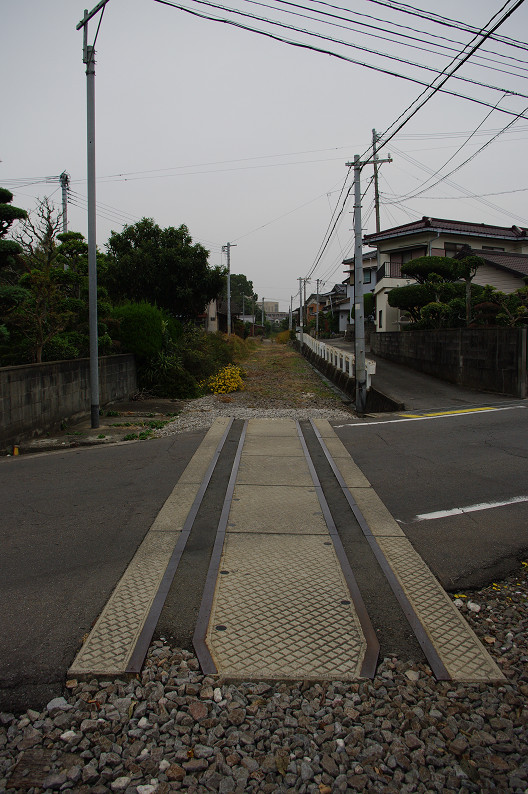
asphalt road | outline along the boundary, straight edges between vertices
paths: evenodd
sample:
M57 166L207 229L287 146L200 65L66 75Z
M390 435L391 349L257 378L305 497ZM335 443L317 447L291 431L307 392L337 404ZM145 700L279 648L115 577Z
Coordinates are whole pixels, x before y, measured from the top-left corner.
M355 421L348 426L334 427L337 433L382 500L446 589L452 591L481 587L516 570L519 562L528 552L528 408L526 401L486 410L410 419L395 415ZM429 514L470 508L467 512L441 516ZM516 498L524 501L508 503Z
M0 711L44 704L59 691L84 634L88 632L185 467L204 436L204 431L144 442L89 448L0 459L2 514L0 533L2 553L0 585Z

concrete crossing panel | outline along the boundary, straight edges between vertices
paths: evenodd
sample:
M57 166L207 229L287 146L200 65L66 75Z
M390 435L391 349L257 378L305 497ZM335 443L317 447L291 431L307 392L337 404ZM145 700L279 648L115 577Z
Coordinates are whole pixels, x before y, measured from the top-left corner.
M207 635L207 643L220 675L239 678L333 678L348 680L359 676L366 645L334 548L325 536L245 535L230 533L226 538L219 579Z

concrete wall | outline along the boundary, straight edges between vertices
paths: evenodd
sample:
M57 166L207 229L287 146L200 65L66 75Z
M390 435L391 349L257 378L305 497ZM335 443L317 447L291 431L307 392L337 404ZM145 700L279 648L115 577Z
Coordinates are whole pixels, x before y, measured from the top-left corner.
M60 425L62 421L80 417L90 413L90 393L89 358L0 368L0 450L24 438L38 435ZM119 355L99 358L100 402L102 406L114 400L126 398L137 389L135 362L133 355Z
M371 349L372 353L442 379L473 389L501 393L523 398L527 397L527 328L497 328L493 329L460 329L375 333L371 335Z

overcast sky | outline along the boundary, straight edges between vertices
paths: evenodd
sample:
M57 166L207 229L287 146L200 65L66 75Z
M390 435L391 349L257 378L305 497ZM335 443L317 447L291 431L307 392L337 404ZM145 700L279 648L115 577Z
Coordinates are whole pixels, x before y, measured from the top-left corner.
M96 41L97 241L102 250L111 232L146 215L162 226L186 224L193 239L209 249L211 265L226 263L220 247L228 241L238 244L231 256L232 273L245 273L261 298L278 300L286 311L300 278L311 272L348 171L344 163L367 151L374 129L384 133L424 89L419 85L311 50L297 48L244 30L200 18L152 0L109 0ZM481 104L438 92L379 154L394 160L380 168L382 229L428 215L509 226L515 223L528 226L527 121L522 118L446 181L434 184L477 151L515 118L487 107L497 104L517 114L526 111L528 99L477 85L467 79L528 95L528 50L489 40L457 73L466 80L450 79L444 88L480 100ZM75 29L85 7L76 0L3 0L0 36L2 72L2 120L0 142L0 184L12 189L15 204L31 211L38 197L48 195L60 206L59 174L65 169L72 177L68 228L86 233L86 81L82 59L82 32ZM441 52L453 54L473 38L470 34L395 11L369 0L334 0L333 5L297 0L313 18L316 8L334 14L334 26L282 13L294 7L274 0L225 0L223 4L420 64L411 65L243 17L238 21L429 83L436 74L423 68L444 69L450 62ZM344 278L341 260L353 254L352 200L311 278L324 280L328 287ZM492 0L446 0L441 4L423 0L416 6L482 28L503 5ZM528 29L528 3L515 11L498 32L506 37L522 38ZM366 234L375 230L371 187L363 200L363 227ZM424 31L440 38L398 44L363 34L373 32L391 39L395 32L425 40ZM232 18L228 13L190 0L179 3L206 14ZM363 35L335 16L352 17L350 12L362 13ZM95 37L100 14L89 23L89 42ZM361 179L366 188L373 170L365 165ZM442 168L439 175L427 183L428 175ZM426 188L422 196L404 198Z

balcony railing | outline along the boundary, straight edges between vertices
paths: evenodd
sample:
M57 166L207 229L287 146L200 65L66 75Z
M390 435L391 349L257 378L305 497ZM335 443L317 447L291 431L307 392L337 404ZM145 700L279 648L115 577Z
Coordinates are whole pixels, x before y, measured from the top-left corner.
M377 282L384 278L401 278L401 263L394 263L386 262L380 266L377 270L377 274L376 278Z

